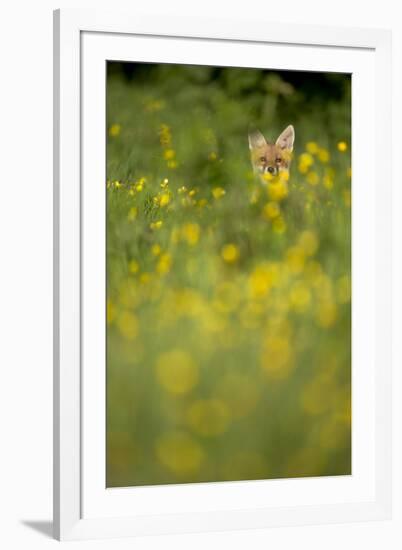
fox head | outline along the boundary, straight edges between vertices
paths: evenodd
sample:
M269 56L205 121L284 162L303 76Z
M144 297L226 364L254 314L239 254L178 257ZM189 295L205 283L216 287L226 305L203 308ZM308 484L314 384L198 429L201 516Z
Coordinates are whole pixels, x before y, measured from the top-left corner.
M251 154L251 159L254 171L261 176L276 176L284 171L288 172L291 160L295 135L293 126L289 125L279 136L275 143L268 142L259 130L254 130L249 132L249 146Z

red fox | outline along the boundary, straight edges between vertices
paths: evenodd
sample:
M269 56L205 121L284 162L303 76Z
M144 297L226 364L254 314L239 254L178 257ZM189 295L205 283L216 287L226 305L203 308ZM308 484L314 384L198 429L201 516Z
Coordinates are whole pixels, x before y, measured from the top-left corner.
M283 176L287 180L291 161L295 134L293 126L289 125L279 136L274 144L267 141L259 130L254 130L249 132L249 146L251 154L251 161L255 173L259 175L264 184L277 176Z

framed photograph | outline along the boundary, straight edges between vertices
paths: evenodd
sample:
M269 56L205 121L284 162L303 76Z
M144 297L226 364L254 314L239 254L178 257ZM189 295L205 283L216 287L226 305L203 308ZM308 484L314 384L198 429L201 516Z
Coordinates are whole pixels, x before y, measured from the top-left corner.
M271 24L267 21L149 18L137 15L63 10L54 14L54 227L55 249L54 380L54 522L56 539L76 539L372 520L391 517L391 267L390 74L391 38L389 31Z

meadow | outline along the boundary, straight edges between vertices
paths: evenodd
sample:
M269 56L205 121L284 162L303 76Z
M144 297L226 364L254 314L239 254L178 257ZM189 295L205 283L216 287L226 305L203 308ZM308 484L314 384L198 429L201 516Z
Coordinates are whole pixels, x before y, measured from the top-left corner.
M107 92L107 466L107 487L311 476L347 475L351 473L351 84L350 75L326 75L229 68L108 63ZM273 141L288 124L293 124L296 136L289 180L263 183L252 172L247 136L251 124Z

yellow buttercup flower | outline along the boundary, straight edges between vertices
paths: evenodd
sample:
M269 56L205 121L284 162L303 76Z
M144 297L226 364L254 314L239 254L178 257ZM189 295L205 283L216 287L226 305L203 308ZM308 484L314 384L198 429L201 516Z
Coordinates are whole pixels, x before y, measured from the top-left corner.
M116 123L112 125L111 126L109 129L109 136L113 137L117 137L120 134L121 130L121 125Z
M346 152L348 148L347 143L344 141L339 141L337 145L337 149L341 152Z
M280 276L280 272L278 264L274 263L267 263L269 262L257 265L249 277L248 284L250 293L253 298L260 298L266 296L269 292L271 288L277 284Z
M225 195L226 193L225 189L224 189L221 187L216 187L212 189L212 194L215 199L219 199Z
M269 201L265 206L263 210L263 213L266 218L271 220L276 218L279 217L281 210L280 212L280 207L278 203L274 201Z
M221 250L221 255L223 259L226 263L234 263L239 259L240 253L238 247L234 244L230 243L225 245L224 245Z
M317 143L312 141L306 144L306 151L311 154L314 155L318 153L319 151L319 147Z
M162 220L158 220L158 221L153 222L150 224L150 228L154 230L156 229L160 229L162 226L163 225L163 221Z
M318 158L322 163L326 163L329 162L330 158L330 154L328 150L321 147L318 153Z
M275 201L279 202L283 200L283 199L287 197L289 192L287 183L286 178L280 178L270 182L267 187L268 196L271 201Z
M160 195L159 201L159 205L162 207L163 207L169 204L171 199L171 198L169 193L164 193Z
M175 158L176 154L174 150L172 149L165 149L163 153L164 159L166 160L170 160Z
M298 168L300 172L304 174L307 173L310 168L314 163L314 159L312 155L309 153L303 153L299 156L298 161Z
M153 244L151 248L151 251L154 256L158 256L161 252L161 247L160 245L156 243L157 244Z

